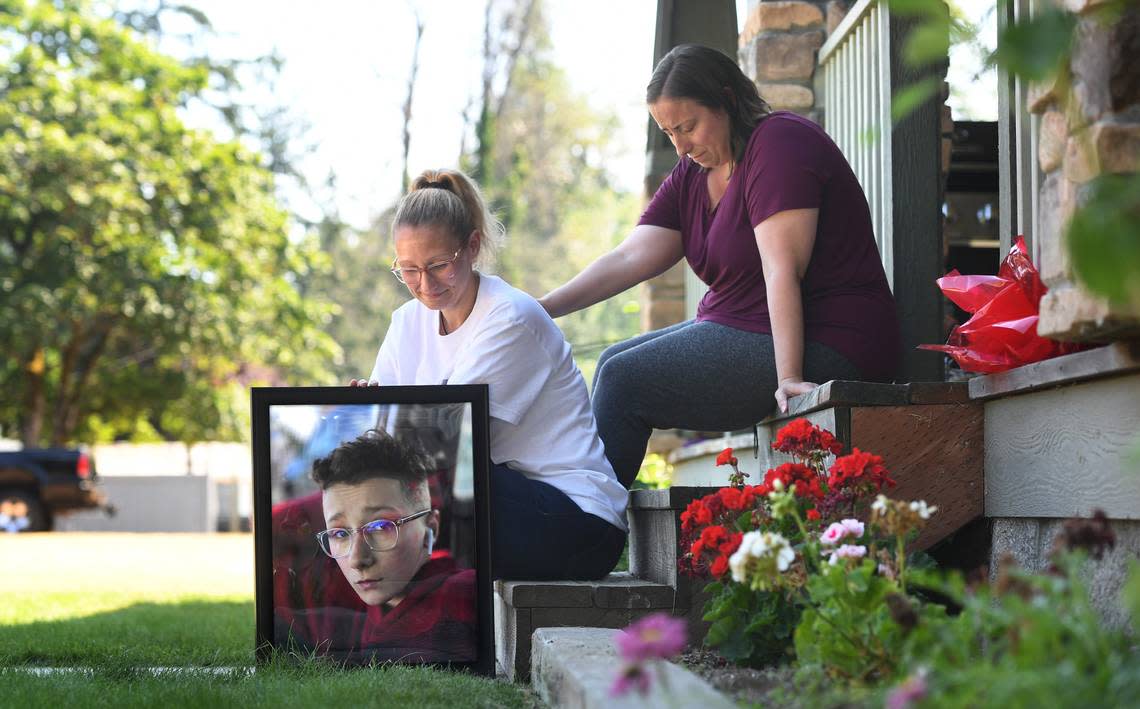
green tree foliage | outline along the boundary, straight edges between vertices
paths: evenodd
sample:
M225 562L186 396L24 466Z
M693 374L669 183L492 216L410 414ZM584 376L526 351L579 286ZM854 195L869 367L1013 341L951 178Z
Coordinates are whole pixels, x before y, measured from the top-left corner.
M341 347L342 355L330 363L336 382L345 384L349 379L367 377L371 372L380 342L387 330L392 312L411 297L406 288L388 272L393 256L390 224L395 211L391 207L382 213L367 230L361 231L341 221L334 210L330 212L315 226L321 250L332 264L329 270L314 273L305 282L303 293L337 303L323 330Z
M185 64L158 52L146 37L120 24L85 0L0 3L0 337L6 355L0 364L0 424L30 445L114 437L165 437L185 440L238 438L246 431L240 386L255 381L318 380L337 347L320 329L330 310L316 298L302 298L296 284L325 265L313 239L290 239L291 222L274 195L273 176L260 155L184 124L178 110L207 91L209 68L200 62Z
M640 198L615 189L606 168L617 149L610 137L617 129L617 117L591 109L584 96L574 94L563 71L549 59L549 28L540 0L519 0L501 11L506 17L497 23L489 18L486 32L500 25L505 36L486 40L484 46L502 48L485 56L487 77L497 69L506 73L497 83L487 79L480 121L476 127L477 146L465 159L470 174L481 176L481 185L506 228L509 237L499 260L498 272L515 286L538 297L566 281L594 259L620 242L633 226L640 209ZM579 366L589 375L602 345L634 335L638 328L636 296L631 293L561 319L559 324L574 347Z

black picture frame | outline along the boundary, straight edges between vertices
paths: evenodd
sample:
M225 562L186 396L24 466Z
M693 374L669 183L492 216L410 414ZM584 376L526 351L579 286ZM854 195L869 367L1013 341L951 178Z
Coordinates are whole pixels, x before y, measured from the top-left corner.
M251 389L252 448L254 497L256 656L260 665L275 657L327 657L351 666L387 661L458 669L486 675L494 674L493 618L490 559L488 386L482 385L362 387L263 387ZM433 511L439 506L439 538L428 561L418 568L404 598L417 600L402 611L403 620L396 626L396 606L368 606L345 566L323 553L315 535L325 526L321 489L308 477L314 459L325 456L337 445L358 435L393 437L414 444L436 462L429 478ZM475 629L470 629L471 608L466 605L472 570Z

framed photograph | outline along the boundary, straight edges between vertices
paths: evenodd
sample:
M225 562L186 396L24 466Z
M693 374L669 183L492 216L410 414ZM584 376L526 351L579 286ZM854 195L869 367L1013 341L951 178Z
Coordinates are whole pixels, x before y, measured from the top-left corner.
M486 385L440 386L253 388L252 393L252 450L253 454L257 656L260 663L281 652L297 657L327 657L350 664L382 662L441 665L490 675L494 670L489 543L488 452L488 394Z

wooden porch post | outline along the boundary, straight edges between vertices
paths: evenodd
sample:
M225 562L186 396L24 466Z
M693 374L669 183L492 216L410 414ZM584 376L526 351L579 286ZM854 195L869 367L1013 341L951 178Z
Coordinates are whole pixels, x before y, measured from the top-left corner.
M915 349L918 344L944 342L942 300L934 280L942 275L943 249L940 211L943 197L941 166L941 108L943 101L940 90L896 125L891 132L893 206L893 291L900 321L903 351L899 382L943 381L943 357L937 353ZM914 21L892 15L890 19L890 74L892 87L905 86L931 76L945 80L946 65L917 70L907 65L901 49Z
M733 58L737 58L738 30L735 0L659 0L657 6L656 29L653 60L650 71L668 51L679 44L696 43L715 48ZM691 272L686 263L681 263L660 276L647 282L643 293L642 328L646 332L683 321L689 315L686 303L703 293L704 285ZM648 123L646 171L644 183L646 199L650 198L676 163L677 158L671 143L650 119ZM651 74L647 70L646 83Z

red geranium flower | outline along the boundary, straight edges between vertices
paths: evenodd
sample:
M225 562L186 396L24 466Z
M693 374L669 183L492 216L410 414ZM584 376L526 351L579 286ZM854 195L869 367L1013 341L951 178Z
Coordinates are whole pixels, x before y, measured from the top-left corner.
M785 463L775 468L769 470L765 476L764 485L771 488L776 480L780 480L785 488L796 484L796 495L800 497L809 496L819 498L824 495L819 478L811 468L800 463Z
M727 538L727 531L723 526L717 525L712 525L704 529L701 534L700 541L707 547L716 547Z
M811 521L815 521L819 520L821 516L817 509L812 508L806 511L806 518Z
M729 534L727 540L720 544L718 548L719 552L723 555L730 555L738 549L743 537L743 533L739 532Z
M838 458L829 470L828 486L834 489L853 487L864 484L869 485L880 491L884 485L893 486L897 483L891 479L881 457L873 454L862 452L856 447L851 454Z
M823 451L838 455L842 450L842 444L829 432L812 424L806 418L799 418L790 422L781 429L771 447L776 450L786 453L806 457L813 451Z
M695 524L701 524L698 518L702 516L699 512L704 508L704 504L701 499L692 500L680 516L683 531L690 531Z
M738 464L738 459L733 456L733 448L726 448L717 456L715 464L717 466L728 465L732 465L734 466Z
M743 510L746 505L747 497L743 490L733 487L721 488L718 492L718 496L726 508L736 511Z
M714 560L710 568L710 572L714 577L719 578L723 576L727 572L729 567L728 562L728 557L722 554Z

